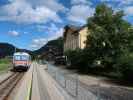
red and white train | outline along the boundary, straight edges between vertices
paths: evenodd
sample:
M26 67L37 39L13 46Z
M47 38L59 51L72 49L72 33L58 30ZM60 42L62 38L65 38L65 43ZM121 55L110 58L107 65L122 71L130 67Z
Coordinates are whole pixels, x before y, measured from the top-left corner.
M26 71L28 70L31 64L31 57L28 53L24 52L16 52L15 54L14 52L13 59L13 64L14 68L13 69L17 71L17 70Z

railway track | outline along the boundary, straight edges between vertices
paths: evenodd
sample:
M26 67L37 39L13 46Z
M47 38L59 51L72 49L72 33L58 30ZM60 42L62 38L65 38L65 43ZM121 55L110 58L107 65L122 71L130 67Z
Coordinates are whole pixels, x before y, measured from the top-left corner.
M11 93L22 77L23 77L24 73L20 73L16 72L17 73L14 73L1 82L0 83L0 100L10 100L8 98Z

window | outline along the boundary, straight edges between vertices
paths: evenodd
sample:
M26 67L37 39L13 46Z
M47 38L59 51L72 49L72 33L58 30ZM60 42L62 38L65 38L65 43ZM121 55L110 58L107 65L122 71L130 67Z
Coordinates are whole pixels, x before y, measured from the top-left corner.
M16 55L14 58L14 60L21 60L26 61L24 60L29 60L29 57L24 55Z
M14 57L14 60L21 60L21 56L18 55Z
M21 56L21 60L29 60L28 56Z

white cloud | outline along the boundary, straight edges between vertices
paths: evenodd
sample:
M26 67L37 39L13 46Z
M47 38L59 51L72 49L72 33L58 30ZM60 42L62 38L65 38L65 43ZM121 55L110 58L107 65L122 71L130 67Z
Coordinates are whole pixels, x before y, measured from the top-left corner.
M54 32L58 30L58 28L55 24L51 23L50 25L37 25L36 27L39 32L41 32L48 31L49 33Z
M132 15L133 17L133 6L127 6L129 7L125 7L124 10L125 14L130 15Z
M122 0L121 2L124 4L133 4L133 0Z
M58 12L56 11L61 11L66 9L63 5L56 0L47 0L49 1L43 0L36 0L38 1L34 0L26 0L31 4L33 4L31 5L35 7L40 6L44 6L52 10Z
M22 32L25 34L29 34L29 32Z
M53 33L48 34L50 35L50 36L46 38L47 37L41 38L33 39L31 45L30 43L30 47L32 50L36 50L40 48L45 45L48 41L55 39L61 36L62 36L63 32L63 28L62 28L57 31Z
M115 2L113 3L118 2L119 2L120 6L121 5L133 4L133 0L100 0L103 2Z
M100 1L107 2L118 2L123 0L102 0Z
M14 30L13 31L9 31L8 34L14 36L18 36L20 33Z
M44 25L37 25L34 27L38 30L36 31L43 32L47 29Z
M38 28L39 26L39 30L41 27L41 31L43 31L47 30L47 34L46 32L47 36L47 38L45 37L34 39L33 39L31 44L30 47L30 48L34 49L32 50L38 49L46 44L48 40L49 41L55 39L56 39L61 36L63 35L63 30L64 32L63 28L58 28L56 25L52 23L50 26L45 26L41 25L36 27Z
M52 40L57 38L61 36L62 36L63 32L63 28L59 28L54 24L52 23L51 25L47 27L47 32L48 40Z
M63 28L58 28L55 24L51 24L49 28L48 26L48 36L49 36L48 40L52 40L57 38L63 35Z
M47 39L45 38L36 38L38 39L33 39L32 41L32 45L31 43L30 48L35 49L39 49L40 48L47 43Z
M78 4L82 5L80 4L86 4L91 5L92 3L88 0L71 0L71 4L74 5L78 5L76 4L80 5Z
M50 38L48 38L48 40L52 40L62 36L63 34L64 29L62 28L61 28L56 31L52 33L51 34Z
M69 13L68 14L68 18L69 20L74 22L85 23L87 18L93 15L93 14L95 10L95 9L89 6L85 5L74 5L75 6L71 6L73 7L71 8Z
M29 2L25 0L12 0L12 2L4 6L0 7L1 10L0 15L0 20L3 21L11 21L19 23L43 23L47 22L51 20L55 22L62 22L62 21L58 14L57 13L61 10L65 9L65 7L54 0L51 0L46 2L46 0L42 5L40 4L39 6L39 4L34 7L33 6L32 2ZM45 0L39 0L40 2ZM57 9L52 9L52 8L56 8ZM54 7L51 7L52 5ZM28 0L31 1L33 0ZM49 7L48 5L49 2ZM38 3L37 1L36 3ZM51 3L51 6L50 5Z

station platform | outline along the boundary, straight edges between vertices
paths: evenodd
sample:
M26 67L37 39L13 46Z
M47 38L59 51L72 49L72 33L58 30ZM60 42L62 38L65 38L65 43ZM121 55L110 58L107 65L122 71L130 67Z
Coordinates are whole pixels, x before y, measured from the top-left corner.
M58 83L52 78L46 70L46 65L40 65L34 62L31 66L29 70L25 74L22 80L21 84L17 90L16 94L15 95L13 100L74 100Z

